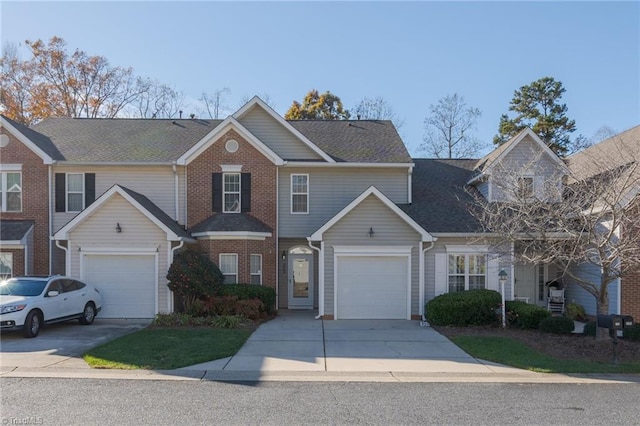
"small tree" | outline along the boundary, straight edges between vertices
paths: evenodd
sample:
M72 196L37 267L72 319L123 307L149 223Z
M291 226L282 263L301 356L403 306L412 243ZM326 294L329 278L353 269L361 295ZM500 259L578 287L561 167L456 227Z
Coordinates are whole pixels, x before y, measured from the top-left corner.
M212 296L216 294L219 287L223 283L224 277L218 266L202 253L198 250L194 248L188 248L176 254L167 274L168 284L169 289L183 298L183 307L187 312L196 300L208 296Z
M350 113L346 110L344 110L342 102L339 97L328 91L321 94L315 89L307 93L303 100L302 104L294 100L292 105L285 114L284 118L288 120L334 120L349 119Z

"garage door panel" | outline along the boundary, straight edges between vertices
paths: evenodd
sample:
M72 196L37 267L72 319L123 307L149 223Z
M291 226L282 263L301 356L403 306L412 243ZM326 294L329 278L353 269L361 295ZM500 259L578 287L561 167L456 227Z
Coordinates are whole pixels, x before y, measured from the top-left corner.
M407 257L389 256L343 256L338 258L337 279L337 316L341 319L407 319L407 311L408 261Z
M103 297L103 309L99 315L103 318L151 318L155 316L156 310L155 294L156 290L156 263L155 256L149 255L86 255L84 259L84 279L98 288Z

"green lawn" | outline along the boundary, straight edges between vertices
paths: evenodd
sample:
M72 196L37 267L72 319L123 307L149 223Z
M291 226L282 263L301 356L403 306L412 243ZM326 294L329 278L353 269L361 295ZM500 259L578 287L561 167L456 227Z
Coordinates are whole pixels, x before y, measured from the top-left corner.
M251 335L252 331L247 329L220 329L204 328L155 328L145 329L122 337L88 351L82 358L92 367L97 368L130 369L174 369L209 361L234 355Z
M640 360L632 363L621 363L617 365L577 360L558 359L536 351L516 340L506 337L457 336L450 338L454 343L474 357L532 371L550 373L640 373Z

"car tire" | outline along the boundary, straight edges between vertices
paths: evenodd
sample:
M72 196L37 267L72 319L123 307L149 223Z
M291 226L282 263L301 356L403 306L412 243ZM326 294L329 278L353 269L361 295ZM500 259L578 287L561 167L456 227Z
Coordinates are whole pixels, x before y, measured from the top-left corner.
M33 338L37 336L43 323L42 315L37 311L30 311L25 320L24 327L24 337L29 338Z
M85 305L82 315L79 319L80 324L84 325L88 325L92 324L94 320L96 315L96 311L95 306L92 302L90 302Z

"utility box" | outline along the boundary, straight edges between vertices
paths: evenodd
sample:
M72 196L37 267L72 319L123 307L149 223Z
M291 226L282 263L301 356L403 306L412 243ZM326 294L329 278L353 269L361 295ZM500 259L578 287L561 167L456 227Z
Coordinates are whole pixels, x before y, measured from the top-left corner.
M597 315L597 326L599 327L606 328L610 330L622 330L624 325L623 317L618 315ZM633 322L632 318L631 320L632 324Z
M633 327L634 323L634 320L632 316L627 315L623 315L622 317L621 315L623 326L623 328L629 328Z

